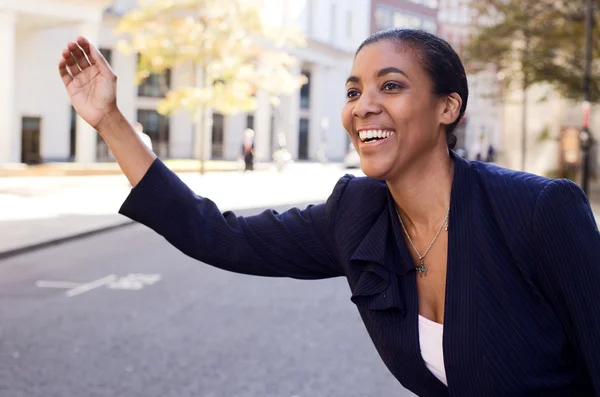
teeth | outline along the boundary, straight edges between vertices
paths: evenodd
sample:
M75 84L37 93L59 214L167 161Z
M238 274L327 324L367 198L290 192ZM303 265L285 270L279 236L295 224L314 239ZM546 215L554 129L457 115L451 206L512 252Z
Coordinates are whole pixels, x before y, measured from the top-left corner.
M364 130L359 132L359 136L362 141L373 138L388 138L392 133L393 135L393 131L389 130L383 131L385 130Z

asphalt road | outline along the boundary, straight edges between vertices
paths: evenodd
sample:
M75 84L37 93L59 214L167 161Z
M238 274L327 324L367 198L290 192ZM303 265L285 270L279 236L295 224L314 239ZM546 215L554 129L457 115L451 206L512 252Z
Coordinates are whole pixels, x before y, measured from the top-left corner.
M21 255L0 262L0 397L104 396L143 397L229 397L412 396L389 373L379 358L350 299L349 287L344 279L313 281L262 278L225 272L187 258L150 230L138 225Z

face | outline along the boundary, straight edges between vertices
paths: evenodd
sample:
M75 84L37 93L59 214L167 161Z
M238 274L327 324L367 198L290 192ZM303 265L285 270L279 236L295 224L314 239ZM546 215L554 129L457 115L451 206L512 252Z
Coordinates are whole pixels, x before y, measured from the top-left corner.
M354 60L351 75L346 83L347 100L342 113L343 124L360 156L362 170L368 176L379 179L389 180L399 176L411 166L415 166L432 151L441 148L446 150L446 140L443 122L448 121L447 107L448 101L433 94L432 82L412 49L408 46L401 46L386 40L364 46Z

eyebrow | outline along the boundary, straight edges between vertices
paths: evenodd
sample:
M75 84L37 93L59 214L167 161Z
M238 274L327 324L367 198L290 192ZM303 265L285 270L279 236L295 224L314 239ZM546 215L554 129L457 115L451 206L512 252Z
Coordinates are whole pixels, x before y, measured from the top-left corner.
M377 73L377 77L381 77L388 74L392 73L401 74L408 78L408 75L403 71L402 70L395 67L387 67L382 69ZM360 79L356 76L349 76L346 82L346 84L351 82L354 83L359 83Z

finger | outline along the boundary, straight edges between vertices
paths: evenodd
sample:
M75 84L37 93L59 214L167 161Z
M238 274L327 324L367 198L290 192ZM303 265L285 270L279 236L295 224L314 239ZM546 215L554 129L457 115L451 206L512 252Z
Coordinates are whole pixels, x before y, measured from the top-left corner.
M74 57L68 48L67 48L63 50L62 55L70 72L73 77L77 76L81 71L77 65L77 63Z
M59 73L64 84L67 86L73 81L73 77L72 77L67 69L67 64L65 59L61 58L59 62Z
M81 70L83 70L91 65L88 61L86 57L86 56L82 50L77 44L73 43L69 43L68 48L71 53L72 54Z
M77 45L78 45L86 55L92 64L95 64L97 60L95 58L92 54L92 47L94 47L86 38L82 36L78 36L76 40Z
M96 46L89 42L89 40L82 36L79 36L76 41L78 45L88 57L89 60L92 65L96 65L102 72L112 73L112 70L104 57L101 53Z

